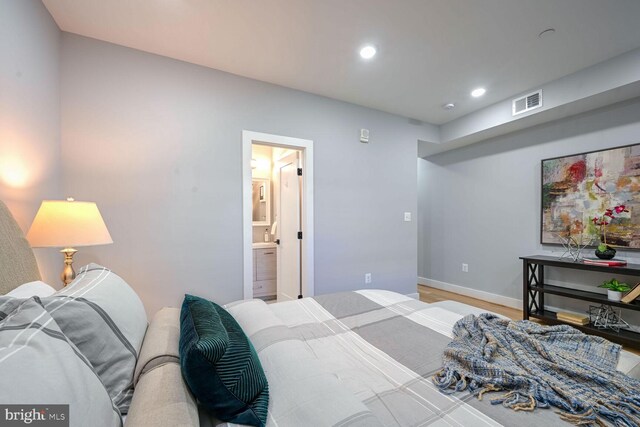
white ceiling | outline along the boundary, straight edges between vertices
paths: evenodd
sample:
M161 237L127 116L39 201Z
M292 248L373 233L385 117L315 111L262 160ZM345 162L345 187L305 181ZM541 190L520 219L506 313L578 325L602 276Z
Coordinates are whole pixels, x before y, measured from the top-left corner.
M519 93L633 49L640 47L640 0L241 0L42 0L62 30L177 59L437 124L444 123ZM379 54L371 61L362 61L357 52L363 43L374 43ZM487 94L479 99L472 99L468 92L478 86L486 86ZM557 30L554 35L540 39L537 34L551 26ZM445 111L440 107L450 101L457 105L453 111Z

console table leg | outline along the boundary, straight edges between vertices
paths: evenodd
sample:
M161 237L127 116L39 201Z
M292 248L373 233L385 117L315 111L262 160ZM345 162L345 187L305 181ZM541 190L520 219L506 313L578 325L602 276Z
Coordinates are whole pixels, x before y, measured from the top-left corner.
M539 266L538 264L539 273L538 277L539 281L538 286L543 287L545 282L544 279L544 265L540 264ZM539 309L541 312L544 311L544 292L538 292L538 299Z
M529 268L527 260L523 260L523 298L522 296L523 303L523 307L522 311L523 315L523 320L528 320L529 318Z

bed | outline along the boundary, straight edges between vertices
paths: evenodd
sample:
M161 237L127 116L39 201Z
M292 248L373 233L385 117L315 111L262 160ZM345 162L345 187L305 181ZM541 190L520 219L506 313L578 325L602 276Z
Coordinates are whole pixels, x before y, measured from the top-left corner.
M538 410L533 413L516 412L464 394L444 395L432 384L431 376L440 369L442 352L450 341L453 324L466 315L483 313L480 309L450 301L428 304L393 292L381 290L362 290L318 296L294 301L271 304L258 300L238 301L225 306L249 338L259 357L269 384L268 426L407 426L430 425L465 426L537 426L541 424L556 425L562 423L553 410ZM209 426L222 424L200 408L180 377L178 342L179 308L165 308L158 313L146 333L144 345L137 358L135 391L126 426ZM0 243L0 293L6 293L21 283L40 279L37 266L21 231L4 205L0 201ZM640 377L640 357L623 350L617 369L636 378Z
M325 425L354 426L394 425L403 426L429 425L474 426L531 426L563 424L553 410L537 410L533 413L513 411L463 393L454 396L442 394L432 383L431 376L441 368L441 354L450 340L453 323L468 314L479 314L485 311L460 303L449 301L428 304L393 292L380 290L363 290L312 297L295 301L267 304L260 300L239 301L226 306L253 343L269 381L270 399L267 426ZM640 377L640 357L623 350L617 369L633 376Z

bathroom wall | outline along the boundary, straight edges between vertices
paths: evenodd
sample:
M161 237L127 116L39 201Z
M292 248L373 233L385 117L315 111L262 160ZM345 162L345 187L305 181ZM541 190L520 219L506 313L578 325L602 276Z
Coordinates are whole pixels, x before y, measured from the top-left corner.
M270 241L274 240L271 235L271 224L273 224L275 216L274 189L272 177L273 175L273 156L274 152L273 147L254 144L252 146L252 160L256 159L256 168L252 170L252 178L258 178L269 179L270 183L270 226L253 226L253 242L264 242L264 234L265 230L268 232Z

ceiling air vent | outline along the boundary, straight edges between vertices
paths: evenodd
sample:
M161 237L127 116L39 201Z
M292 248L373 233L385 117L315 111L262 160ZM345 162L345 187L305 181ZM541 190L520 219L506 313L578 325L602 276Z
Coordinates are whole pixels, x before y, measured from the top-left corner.
M512 102L512 114L513 116L527 112L542 106L542 90L537 91L515 99Z

